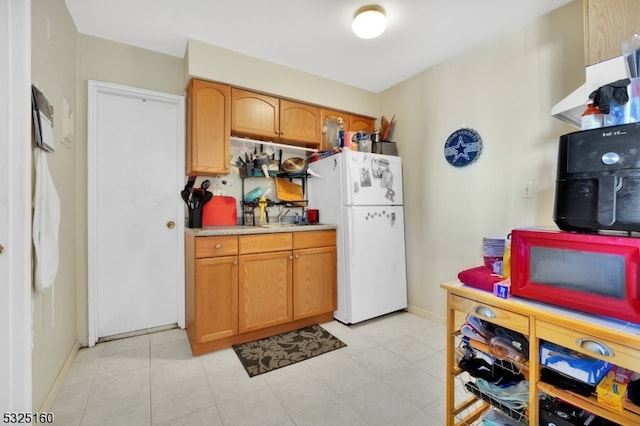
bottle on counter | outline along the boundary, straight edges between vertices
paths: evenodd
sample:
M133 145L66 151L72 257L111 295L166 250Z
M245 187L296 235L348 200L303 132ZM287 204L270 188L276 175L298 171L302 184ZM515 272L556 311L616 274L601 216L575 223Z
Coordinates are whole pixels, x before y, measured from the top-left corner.
M338 146L342 148L343 146L344 148L344 138L345 132L344 125L344 121L342 117L338 117L337 119L338 127Z
M502 277L505 278L510 278L511 274L511 241L512 240L508 239L503 255L502 266Z
M581 122L581 129L584 130L594 129L602 127L604 122L602 113L597 106L596 107L593 103L589 103L586 108L582 115Z

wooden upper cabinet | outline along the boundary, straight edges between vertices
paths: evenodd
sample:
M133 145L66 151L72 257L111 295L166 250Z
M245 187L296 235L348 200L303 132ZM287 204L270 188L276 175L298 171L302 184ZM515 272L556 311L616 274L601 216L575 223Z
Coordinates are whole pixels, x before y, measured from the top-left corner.
M231 94L231 130L234 135L247 136L274 141L282 141L297 145L303 145L317 147L321 141L320 108L306 104L287 100L241 89L233 88Z
M196 79L192 79L188 87L187 96L186 174L210 175L229 174L230 136L230 86Z
M270 140L278 139L280 135L280 101L278 98L253 92L240 89L232 88L231 93L231 131L236 135L260 137Z
M353 131L370 133L374 132L375 119L360 116L350 115L349 118L349 123L348 130Z
M347 129L349 122L349 114L344 112L329 109L321 108L321 141L320 150L323 151L331 150L337 143L338 137L337 121L340 117L343 122L344 130L349 130Z
M640 1L636 0L584 0L584 44L586 65L590 65L622 55L621 43L640 30Z
M310 105L282 99L280 102L280 135L282 140L293 142L297 142L314 146L319 145L321 140L320 108Z
M333 147L328 139L334 136L327 134L331 132L331 128L327 128L327 119L333 119L342 118L345 131L353 131L370 133L374 131L375 123L375 119L367 117L354 115L345 112L322 108L321 111L321 118L322 140L321 150L329 150Z

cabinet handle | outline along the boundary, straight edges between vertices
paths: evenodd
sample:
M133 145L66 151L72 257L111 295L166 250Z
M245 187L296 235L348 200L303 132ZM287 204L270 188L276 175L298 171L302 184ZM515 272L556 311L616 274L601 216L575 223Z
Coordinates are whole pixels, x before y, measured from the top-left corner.
M291 255L289 255L289 259L292 260L293 260L293 256Z
M578 338L576 342L581 348L594 353L604 356L611 357L615 356L615 352L604 344L596 340L588 338Z
M238 265L238 261L236 260L233 261L233 266L237 266Z
M299 259L299 255L297 253L295 256L295 259Z
M220 249L221 248L221 244L219 243L215 245L215 249Z
M495 318L496 316L494 312L488 307L479 305L477 305L477 306L473 308L473 312L481 316L483 316L487 318Z

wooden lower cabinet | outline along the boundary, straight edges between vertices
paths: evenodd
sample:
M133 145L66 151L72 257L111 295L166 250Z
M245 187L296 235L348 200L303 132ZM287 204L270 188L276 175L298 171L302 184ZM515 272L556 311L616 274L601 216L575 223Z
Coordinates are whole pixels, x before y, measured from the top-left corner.
M187 232L185 249L186 255L186 327L192 351L195 355L323 322L331 321L336 307L337 281L336 230L331 230L223 236L196 236Z
M236 256L230 257L218 257L195 260L195 279L200 284L196 288L195 297L199 306L195 318L195 332L194 337L197 342L203 343L222 338L238 335L238 261Z
M239 329L240 333L261 329L284 323L291 322L293 317L292 310L292 258L291 251L243 255L239 257Z
M293 277L294 319L300 319L331 311L335 311L337 294L335 285L336 279L336 247L328 247L294 250Z

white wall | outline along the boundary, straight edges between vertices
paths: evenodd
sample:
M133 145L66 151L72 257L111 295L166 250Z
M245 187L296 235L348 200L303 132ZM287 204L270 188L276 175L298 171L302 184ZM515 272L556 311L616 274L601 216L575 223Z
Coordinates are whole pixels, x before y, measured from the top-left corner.
M550 116L550 109L554 104L584 82L581 2L575 1L511 33L495 39L413 77L380 94L380 114L389 117L397 113L397 123L394 138L404 162L404 172L409 294L410 307L417 312L445 315L445 294L439 287L440 282L456 280L458 271L482 264L481 245L483 236L507 235L514 227L534 225L552 225L552 213L558 136L575 130ZM444 160L443 149L447 137L459 127L470 127L479 132L483 141L483 150L479 159L469 167L458 169L451 166ZM522 186L525 181L533 182L534 197L522 198Z

